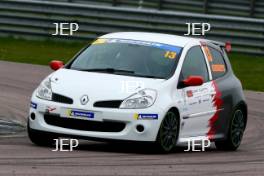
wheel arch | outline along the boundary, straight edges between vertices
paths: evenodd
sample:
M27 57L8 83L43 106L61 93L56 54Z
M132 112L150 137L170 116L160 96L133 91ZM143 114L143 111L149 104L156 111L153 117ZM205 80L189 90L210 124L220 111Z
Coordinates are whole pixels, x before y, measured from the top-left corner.
M245 122L247 125L248 115L248 109L247 105L245 101L241 101L238 103L237 104L234 108L233 111L238 108L242 108L241 109L243 112L245 116Z
M179 120L179 125L181 124L180 112L179 109L177 107L170 107L167 111L166 113L170 111L174 112L178 116L179 119L178 120ZM179 127L180 127L180 126Z
M228 119L228 124L226 125L228 125L226 129L225 135L225 139L228 134L228 132L229 130L232 117L236 109L241 108L242 112L243 111L245 115L245 124L247 124L248 116L248 110L246 102L242 100L243 101L240 101L237 103L236 104L232 109L229 120ZM246 129L246 126L245 127Z
M171 111L175 113L180 117L180 115L179 111L177 107L173 107L169 108L170 109L166 112Z
M174 107L171 107L166 110L166 114L165 114L166 116L167 112L171 111L175 113L178 117L179 122L178 126L179 124L179 128L178 129L180 128L181 120L180 116L180 112L178 108L173 106ZM161 121L158 132L157 131L156 137L156 141L159 133L160 128L164 118L165 118L165 115ZM180 130L179 132L178 130L178 135L179 135Z

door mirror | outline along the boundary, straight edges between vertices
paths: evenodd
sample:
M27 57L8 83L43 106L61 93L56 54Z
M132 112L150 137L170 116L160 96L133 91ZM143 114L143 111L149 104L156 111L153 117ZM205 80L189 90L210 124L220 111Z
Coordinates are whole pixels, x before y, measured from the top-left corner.
M188 78L182 81L182 82L185 87L192 86L199 86L203 84L204 82L204 81L203 77L199 76L189 76Z
M49 65L51 69L55 70L55 71L63 67L64 65L64 63L62 61L54 60L52 61L51 61Z

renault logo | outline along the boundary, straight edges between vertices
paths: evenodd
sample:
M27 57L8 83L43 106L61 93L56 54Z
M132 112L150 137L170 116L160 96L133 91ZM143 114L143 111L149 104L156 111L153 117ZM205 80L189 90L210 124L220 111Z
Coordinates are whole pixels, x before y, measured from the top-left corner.
M86 105L88 103L89 99L87 95L83 95L80 100L80 101L82 105Z

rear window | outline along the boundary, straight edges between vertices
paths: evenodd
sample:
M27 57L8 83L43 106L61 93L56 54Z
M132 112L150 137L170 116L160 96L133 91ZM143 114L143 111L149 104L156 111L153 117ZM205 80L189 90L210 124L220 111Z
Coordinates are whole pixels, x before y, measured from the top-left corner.
M210 51L211 57L209 60L210 65L212 73L213 79L216 79L221 77L224 76L227 70L226 71L226 66L222 53L218 50L211 47L208 47L209 51Z

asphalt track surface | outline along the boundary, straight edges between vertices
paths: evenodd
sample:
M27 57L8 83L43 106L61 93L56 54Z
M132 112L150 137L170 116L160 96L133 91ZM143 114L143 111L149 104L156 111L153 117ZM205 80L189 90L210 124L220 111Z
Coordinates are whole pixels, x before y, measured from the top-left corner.
M24 176L36 175L40 176L45 175L163 175L184 175L188 176L197 175L201 176L226 175L252 176L255 175L264 176L264 139L263 135L264 121L264 93L259 93L248 91L245 92L249 106L249 117L248 124L243 141L238 151L232 152L217 151L213 145L204 152L185 152L181 148L170 154L160 154L153 150L151 145L138 144L110 143L87 141L80 141L79 147L75 150L71 152L51 152L55 148L43 147L38 147L32 144L27 137L25 131L26 118L28 111L30 96L34 89L47 74L52 71L47 67L24 64L20 64L0 61L0 165L0 175L8 176L11 175L26 175Z

